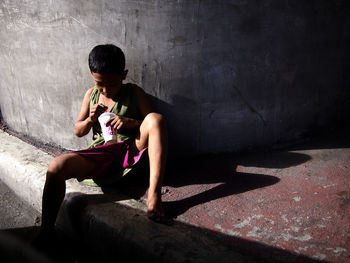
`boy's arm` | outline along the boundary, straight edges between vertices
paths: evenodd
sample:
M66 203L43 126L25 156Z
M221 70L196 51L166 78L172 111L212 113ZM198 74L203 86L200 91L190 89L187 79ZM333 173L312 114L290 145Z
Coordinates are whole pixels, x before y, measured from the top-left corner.
M81 137L89 133L90 130L93 125L94 121L94 120L90 114L90 109L89 105L90 101L90 97L93 90L93 88L90 88L86 93L84 97L81 109L76 122L75 121L74 130L74 134L79 137Z

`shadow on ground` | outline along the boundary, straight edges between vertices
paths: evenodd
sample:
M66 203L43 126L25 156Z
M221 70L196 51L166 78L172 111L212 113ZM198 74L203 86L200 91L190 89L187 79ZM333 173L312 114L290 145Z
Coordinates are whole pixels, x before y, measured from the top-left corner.
M50 249L49 251L40 251L32 247L30 243L39 231L39 226L31 226L29 227L23 227L0 230L0 241L1 262L14 263L20 262L23 263L34 263L39 262L46 263L68 263L79 262L78 259L76 247L72 242L63 236L59 235L51 240L49 245Z
M237 165L280 169L286 168L300 164L310 160L309 155L290 152L274 152L261 155L252 155L243 157L238 155L229 154L221 155L210 155L202 156L188 160L177 160L172 162L169 169L170 171L165 180L164 184L173 187L180 187L194 185L218 184L217 186L189 197L183 199L164 203L165 208L169 213L175 217L183 213L192 207L198 205L224 197L228 196L235 195L265 187L278 183L280 179L274 176L262 174L245 173L237 171Z

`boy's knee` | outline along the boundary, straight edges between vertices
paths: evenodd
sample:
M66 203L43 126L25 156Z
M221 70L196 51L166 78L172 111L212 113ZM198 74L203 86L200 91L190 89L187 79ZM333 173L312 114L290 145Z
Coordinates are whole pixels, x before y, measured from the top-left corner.
M55 174L58 173L59 169L60 171L60 162L59 162L57 157L53 159L49 165L47 171L47 173L51 174Z
M49 165L48 169L47 170L47 177L54 177L62 173L63 171L68 158L64 154L53 159Z
M150 113L146 116L144 121L146 121L149 127L157 127L164 126L165 124L165 119L163 115L162 114L151 112L153 113Z

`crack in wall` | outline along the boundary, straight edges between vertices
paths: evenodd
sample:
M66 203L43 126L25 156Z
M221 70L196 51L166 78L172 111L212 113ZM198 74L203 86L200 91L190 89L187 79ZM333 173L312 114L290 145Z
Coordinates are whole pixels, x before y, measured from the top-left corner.
M242 94L240 90L234 85L231 86L236 90L236 91L239 96L249 109L251 112L256 114L263 123L265 125L267 124L266 121L260 113L254 108Z

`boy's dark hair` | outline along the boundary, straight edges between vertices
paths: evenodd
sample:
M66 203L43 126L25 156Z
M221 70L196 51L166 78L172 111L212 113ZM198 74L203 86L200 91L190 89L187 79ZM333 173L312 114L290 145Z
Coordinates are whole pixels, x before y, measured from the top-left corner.
M89 61L88 59L90 71L96 73L123 73L125 68L125 57L123 51L118 47L112 44L107 44L103 45L99 45L94 47L91 51L89 55Z

